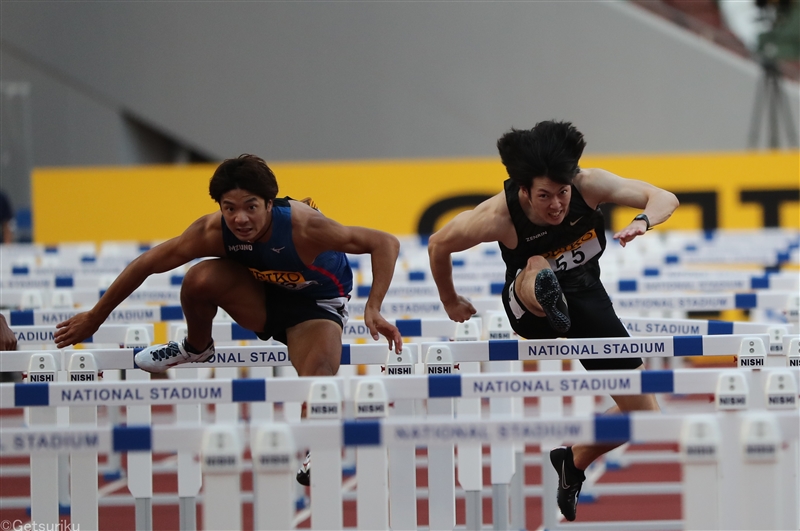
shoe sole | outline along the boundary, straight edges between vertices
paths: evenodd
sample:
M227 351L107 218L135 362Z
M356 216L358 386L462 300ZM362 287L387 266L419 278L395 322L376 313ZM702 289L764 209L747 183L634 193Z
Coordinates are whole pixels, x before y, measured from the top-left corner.
M536 275L534 290L536 298L545 313L549 323L554 329L561 333L567 332L571 326L571 320L569 315L565 314L558 309L557 304L559 300L563 295L555 275L551 269L543 269Z

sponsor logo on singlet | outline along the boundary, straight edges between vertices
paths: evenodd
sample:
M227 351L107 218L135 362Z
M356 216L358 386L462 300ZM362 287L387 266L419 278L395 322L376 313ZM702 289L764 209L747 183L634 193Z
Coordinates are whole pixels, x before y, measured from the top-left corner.
M306 280L301 272L289 271L276 271L270 270L264 271L260 271L256 269L250 268L250 271L257 280L280 285L285 288L296 290L302 289L312 285L318 284L318 282L313 280Z
M592 229L570 244L555 250L542 254L543 257L548 260L553 271L565 271L579 266L600 253L602 249L595 230Z
M528 242L535 240L547 234L547 231L544 231L537 234L530 236L526 237L525 241Z
M228 247L228 251L230 252L245 251L252 251L254 247L250 244L237 244L235 245L229 245Z

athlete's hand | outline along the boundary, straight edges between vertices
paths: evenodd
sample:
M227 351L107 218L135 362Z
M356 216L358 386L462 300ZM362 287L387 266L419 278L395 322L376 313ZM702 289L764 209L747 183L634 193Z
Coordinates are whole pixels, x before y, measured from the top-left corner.
M402 352L402 337L397 327L384 319L380 312L371 308L366 308L364 318L365 324L369 330L374 340L379 340L381 334L388 340L389 351L393 349L399 354Z
M629 225L613 235L613 239L619 240L621 246L625 247L627 243L631 241L638 236L645 234L647 227L646 221L640 220L635 220L629 224Z
M90 312L82 312L56 325L57 330L54 335L54 339L57 347L62 348L82 342L93 335L98 329L102 322L97 320Z
M17 346L17 339L13 332L8 325L4 316L0 315L0 350L8 351L9 350L16 350Z
M477 311L470 301L466 298L459 295L457 298L447 302L442 301L449 318L456 322L464 322L477 313Z

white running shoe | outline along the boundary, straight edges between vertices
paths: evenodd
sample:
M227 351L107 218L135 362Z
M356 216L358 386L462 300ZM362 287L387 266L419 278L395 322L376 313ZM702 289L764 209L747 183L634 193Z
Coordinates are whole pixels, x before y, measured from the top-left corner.
M135 355L135 364L142 370L152 373L161 373L174 366L191 362L204 362L214 355L215 351L213 340L204 351L197 353L189 352L186 346L185 338L180 344L172 341L165 345L155 345L142 350Z

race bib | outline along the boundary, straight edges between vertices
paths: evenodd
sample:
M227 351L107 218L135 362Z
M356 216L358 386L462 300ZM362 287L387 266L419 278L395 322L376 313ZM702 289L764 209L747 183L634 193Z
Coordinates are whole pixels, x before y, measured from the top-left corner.
M552 270L557 271L564 271L578 267L597 255L602 251L600 243L594 228L586 233L573 243L559 249L546 253L542 255L549 263Z

